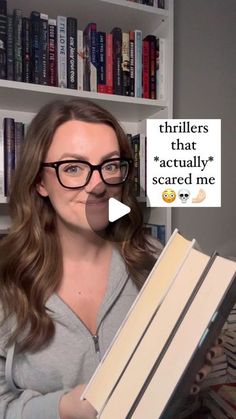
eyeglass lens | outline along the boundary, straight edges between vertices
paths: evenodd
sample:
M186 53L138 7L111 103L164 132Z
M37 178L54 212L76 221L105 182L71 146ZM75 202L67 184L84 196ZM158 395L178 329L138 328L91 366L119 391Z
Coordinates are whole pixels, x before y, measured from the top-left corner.
M78 162L60 164L59 168L59 172L58 173L62 184L67 187L81 187L86 184L91 172L91 167L86 163ZM101 167L101 171L100 171L102 178L106 183L115 185L120 183L126 178L128 171L129 167L129 163L126 161L114 160L110 162L105 162Z

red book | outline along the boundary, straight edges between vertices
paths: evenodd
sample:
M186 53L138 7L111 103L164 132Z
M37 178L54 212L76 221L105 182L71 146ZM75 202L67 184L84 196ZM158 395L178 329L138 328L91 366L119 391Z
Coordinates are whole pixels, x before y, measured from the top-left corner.
M113 36L111 33L107 33L106 36L106 80L107 92L104 93L113 93L113 48Z

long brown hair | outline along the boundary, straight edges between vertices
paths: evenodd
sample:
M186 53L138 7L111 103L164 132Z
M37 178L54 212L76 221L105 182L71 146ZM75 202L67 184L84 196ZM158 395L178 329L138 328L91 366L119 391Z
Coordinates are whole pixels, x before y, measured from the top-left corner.
M22 331L27 331L20 344L21 350L37 350L51 339L55 332L54 324L45 307L46 300L56 291L62 277L62 257L60 243L56 227L54 210L49 200L42 197L37 191L36 186L40 177L40 168L52 141L55 131L60 125L69 120L78 120L94 123L106 123L115 130L118 140L122 157L131 157L131 151L126 135L117 120L106 110L92 102L81 99L73 99L68 101L55 101L45 105L33 119L28 129L19 165L16 171L9 199L10 213L12 220L12 224L9 234L0 242L0 298L4 314L4 319L13 314L16 318L16 328L12 331L8 344L13 343ZM123 218L109 226L108 233L118 248L126 263L131 276L137 287L141 288L154 262L152 254L153 249L143 233L142 222L142 214L133 193L131 183L127 182L123 188L122 201L131 207L131 215Z

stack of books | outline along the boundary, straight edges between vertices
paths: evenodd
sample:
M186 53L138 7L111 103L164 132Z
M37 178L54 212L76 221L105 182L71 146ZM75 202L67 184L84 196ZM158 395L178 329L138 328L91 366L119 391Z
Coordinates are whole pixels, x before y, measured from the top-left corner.
M215 254L208 256L195 249L195 240L189 241L184 238L175 230L162 252L153 269L101 362L81 397L88 400L98 412L98 417L102 419L157 419L178 418L183 410L183 403L188 395L197 373L204 363L206 354L217 338L235 301L236 289L236 262L221 257Z

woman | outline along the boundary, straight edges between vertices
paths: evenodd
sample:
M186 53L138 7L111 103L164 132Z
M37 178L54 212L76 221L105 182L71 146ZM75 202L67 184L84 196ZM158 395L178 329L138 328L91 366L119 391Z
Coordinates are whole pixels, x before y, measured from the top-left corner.
M20 163L15 175L10 198L12 225L9 235L1 242L0 249L0 296L2 325L0 331L0 418L5 419L65 419L96 418L96 412L87 401L80 401L80 395L97 366L144 282L160 252L157 244L151 244L143 234L141 213L132 192L132 166L131 151L125 134L116 120L109 112L86 100L74 99L67 102L57 101L47 105L35 116L28 130ZM131 213L111 224L108 219L108 200L112 196L131 207Z
M125 133L112 115L89 101L75 99L68 102L58 101L45 106L35 117L28 130L21 161L17 170L10 198L12 225L10 234L1 243L1 260L0 265L2 316L5 320L1 329L1 355L0 380L1 392L0 407L1 419L10 417L29 419L95 417L95 412L88 403L79 401L83 386L90 378L146 278L155 260L151 253L158 253L145 237L142 231L142 216L132 192L132 184L128 182L132 171L131 151ZM131 207L131 213L110 225L108 219L108 200L112 196Z

